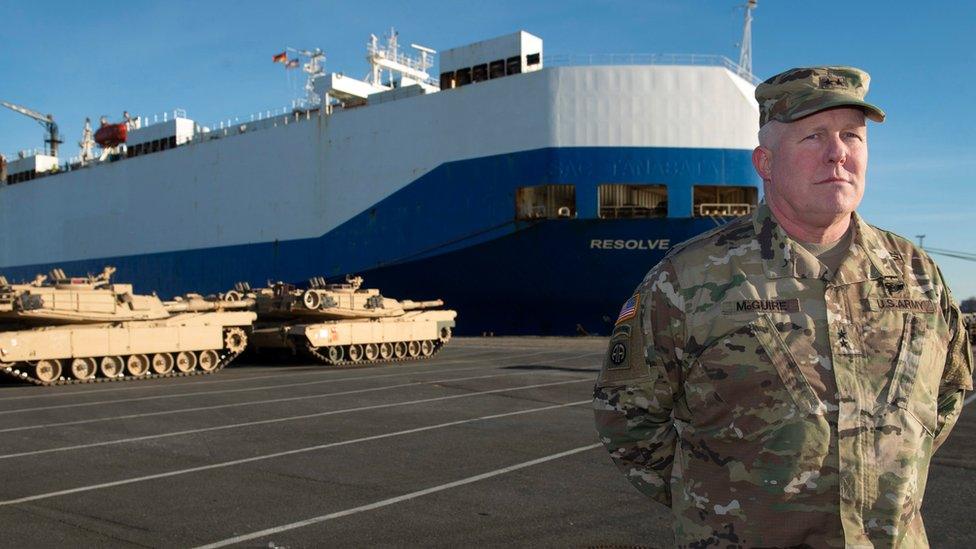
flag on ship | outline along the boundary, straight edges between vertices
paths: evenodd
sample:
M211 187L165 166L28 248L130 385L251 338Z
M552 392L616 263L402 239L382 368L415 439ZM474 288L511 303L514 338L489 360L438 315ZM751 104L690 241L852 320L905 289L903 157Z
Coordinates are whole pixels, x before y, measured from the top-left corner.
M299 67L299 59L290 59L292 60L288 60L285 64L286 69L290 69Z
M274 55L273 58L273 62L278 63L287 63L287 54L284 50L283 52Z

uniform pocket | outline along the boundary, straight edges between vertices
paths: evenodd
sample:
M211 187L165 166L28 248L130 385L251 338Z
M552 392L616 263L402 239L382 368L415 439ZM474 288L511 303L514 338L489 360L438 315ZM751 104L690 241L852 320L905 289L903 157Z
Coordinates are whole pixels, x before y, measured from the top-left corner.
M690 366L684 380L685 399L691 414L690 424L701 434L725 440L753 440L770 436L788 423L800 420L807 415L822 413L820 403L770 318L763 313L757 319L718 338L700 353Z
M936 431L938 418L937 409L937 382L929 383L927 378L932 374L931 370L937 368L940 374L941 370L936 362L938 356L943 356L938 351L936 343L930 340L926 318L912 314L907 314L905 319L895 367L889 387L886 402L891 408L899 410L918 424L930 437ZM919 377L923 378L920 384Z

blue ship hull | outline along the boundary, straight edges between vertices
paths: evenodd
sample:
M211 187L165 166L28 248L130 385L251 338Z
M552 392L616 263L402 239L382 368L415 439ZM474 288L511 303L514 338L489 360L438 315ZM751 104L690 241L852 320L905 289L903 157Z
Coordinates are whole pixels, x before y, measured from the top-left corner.
M211 293L229 290L237 280L261 286L269 279L301 283L311 276L365 275L366 286L379 288L384 295L404 299L444 299L447 306L458 311L457 333L464 334L608 334L620 306L669 247L715 226L713 219L691 217L693 185L758 185L750 160L750 151L733 149L693 149L605 147L574 147L541 149L445 163L319 238L271 242L5 268L3 274L13 280L28 279L57 265L69 273L98 272L107 264L117 266L116 280L134 283L136 291L155 291L164 298L188 292ZM606 183L667 184L669 218L608 220L598 218L597 186ZM576 188L577 218L516 221L514 196L519 187L550 183L573 184Z

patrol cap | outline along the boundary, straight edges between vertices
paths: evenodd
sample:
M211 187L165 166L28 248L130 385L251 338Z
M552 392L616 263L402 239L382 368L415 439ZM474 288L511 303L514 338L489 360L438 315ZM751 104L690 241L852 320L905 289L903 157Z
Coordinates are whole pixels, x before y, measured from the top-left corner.
M886 114L879 108L863 100L869 89L870 78L869 74L855 67L839 66L825 66L823 67L802 67L789 69L766 80L756 88L755 94L760 110L760 128L772 119L788 123L824 110L836 107L849 106L861 108L867 117L876 122L883 122Z

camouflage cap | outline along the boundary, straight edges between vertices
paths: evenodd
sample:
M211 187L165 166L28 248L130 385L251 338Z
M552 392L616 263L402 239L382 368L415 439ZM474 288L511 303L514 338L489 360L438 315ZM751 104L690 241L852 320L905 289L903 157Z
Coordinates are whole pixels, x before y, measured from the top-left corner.
M857 68L841 66L829 67L805 67L789 69L766 80L756 88L755 94L760 110L760 128L772 119L788 123L827 109L843 106L861 107L869 119L882 123L886 115L880 108L864 101L864 97L868 91L870 80L869 74Z

